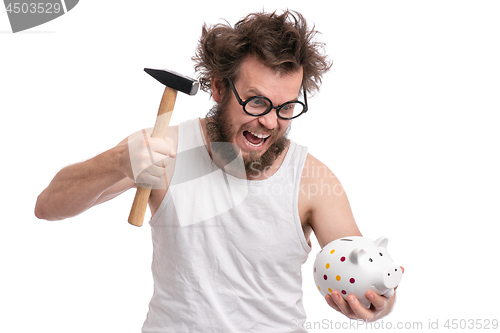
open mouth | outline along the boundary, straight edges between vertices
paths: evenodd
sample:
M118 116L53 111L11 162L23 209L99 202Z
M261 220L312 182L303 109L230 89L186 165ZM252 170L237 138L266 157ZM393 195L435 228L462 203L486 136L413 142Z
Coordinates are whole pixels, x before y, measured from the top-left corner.
M269 134L261 134L253 133L249 131L245 131L244 130L243 135L246 141L250 146L255 147L259 147L263 145L270 136Z

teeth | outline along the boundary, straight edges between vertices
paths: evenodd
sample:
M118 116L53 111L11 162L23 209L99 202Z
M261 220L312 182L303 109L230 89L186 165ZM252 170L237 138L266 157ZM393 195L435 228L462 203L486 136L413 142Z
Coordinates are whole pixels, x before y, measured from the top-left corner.
M267 135L261 134L256 134L252 132L250 132L251 134L259 138L264 139L268 138L270 136L268 133Z

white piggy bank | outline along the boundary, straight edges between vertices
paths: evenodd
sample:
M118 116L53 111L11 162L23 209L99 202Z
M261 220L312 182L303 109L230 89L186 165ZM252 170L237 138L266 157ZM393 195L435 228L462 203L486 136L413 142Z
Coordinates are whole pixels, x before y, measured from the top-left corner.
M349 294L355 295L366 308L370 308L370 303L365 296L366 292L371 291L389 298L394 294L394 289L399 283L402 277L402 269L394 263L386 249L388 240L385 236L374 241L360 236L353 236L335 240L326 245L317 255L314 265L314 279L317 287L323 296L338 290L345 300Z

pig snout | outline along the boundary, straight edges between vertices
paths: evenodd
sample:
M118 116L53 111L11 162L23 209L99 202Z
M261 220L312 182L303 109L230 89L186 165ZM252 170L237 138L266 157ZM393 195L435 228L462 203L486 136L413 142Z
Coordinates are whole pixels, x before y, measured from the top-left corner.
M398 266L394 266L388 269L387 269L384 275L383 281L384 285L384 287L389 288L391 289L397 287L400 282L402 278L402 269Z

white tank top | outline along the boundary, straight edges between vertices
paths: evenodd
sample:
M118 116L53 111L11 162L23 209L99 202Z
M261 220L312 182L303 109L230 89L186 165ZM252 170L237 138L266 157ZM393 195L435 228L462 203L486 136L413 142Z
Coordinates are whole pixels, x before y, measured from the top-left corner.
M266 180L256 181L235 178L224 172L213 163L205 146L198 118L179 125L178 149L174 174L169 188L159 208L151 220L153 247L152 271L154 282L154 291L142 332L204 332L307 332L302 328L297 328L296 322L305 322L306 317L302 301L302 285L301 266L306 260L311 249L305 238L298 213L298 200L300 180L308 149L292 142L282 164L277 172Z

